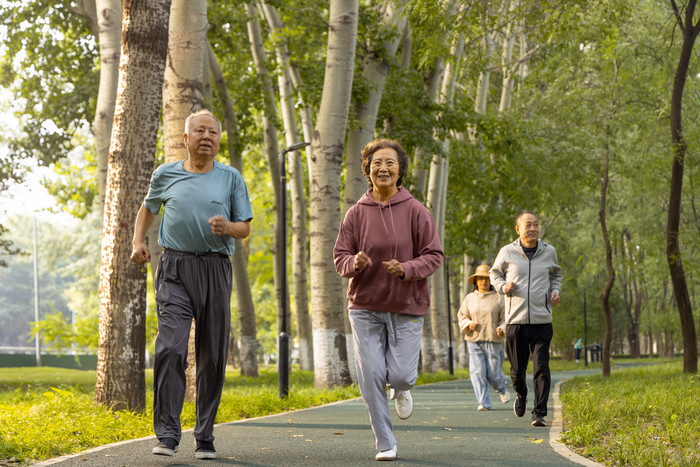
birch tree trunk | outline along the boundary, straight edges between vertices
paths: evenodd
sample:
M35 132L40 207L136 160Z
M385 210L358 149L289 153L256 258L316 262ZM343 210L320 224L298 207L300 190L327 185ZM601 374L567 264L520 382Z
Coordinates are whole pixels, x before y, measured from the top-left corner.
M292 213L292 275L295 306L301 370L313 370L313 343L311 323L308 301L307 260L308 251L306 246L307 236L307 209L301 156L299 151L288 152L289 185L290 189ZM289 52L286 44L278 44L275 49L278 66L278 85L285 131L286 145L290 146L300 141L298 131L294 103L292 71ZM263 2L262 9L269 26L273 32L282 29L284 26L274 7Z
M434 348L437 355L437 366L439 370L449 369L448 344L448 329L447 310L444 268L444 263L430 278L430 290L431 300L430 310L432 325L432 335ZM435 155L431 164L427 198L428 207L431 211L436 222L442 245L444 242L446 193L449 168L449 140L445 139L442 144L444 157ZM448 107L452 107L455 84L458 75L459 63L465 46L461 36L455 40L451 50L452 59L446 66L439 100Z
M357 126L349 130L347 140L345 185L342 215L365 193L367 186L367 181L361 168L361 151L374 137L377 116L386 82L391 66L390 60L394 59L406 21L403 15L403 7L396 7L392 0L384 1L383 7L380 12L380 36L382 40L374 41L366 53L362 67L361 79L366 83L369 90L367 99L356 98L354 102Z
M95 140L97 163L97 177L100 213L104 214L105 196L105 187L107 176L109 151L118 83L122 16L121 0L95 0L97 32L100 49L100 79L94 120L92 130Z
M143 410L145 403L145 334L146 282L145 271L130 260L131 242L136 214L146 194L154 159L159 121L163 75L167 50L168 26L170 0L154 0L150 2L126 0L124 4L124 24L121 43L119 81L109 158L100 275L100 313L98 357L95 394L95 401L117 409Z
M248 34L252 55L256 66L257 74L260 80L264 104L263 113L264 139L266 156L275 198L275 233L273 243L273 254L274 258L273 271L277 302L277 336L282 332L281 326L283 314L289 309L289 304L282 303L282 288L287 280L287 275L282 266L282 260L287 251L282 251L281 197L286 196L286 192L282 193L279 186L280 175L278 157L280 151L278 146L276 120L276 99L274 89L269 74L257 12L252 2L246 2L245 7L248 20ZM289 320L286 320L288 329L283 331L290 335ZM278 358L276 364L280 363Z
M168 54L163 85L163 128L165 163L189 158L183 137L185 120L193 112L202 108L203 70L208 23L206 0L172 0L170 15L170 26L168 44ZM196 398L195 323L193 319L188 344L188 365L186 371L187 382L185 400L193 402Z
M240 370L242 376L258 377L257 346L258 348L255 311L247 268L248 256L246 244L243 239L235 239L235 254L231 257L232 265L234 286L238 310L240 345ZM227 148L231 165L243 174L242 149L235 110L222 72L217 58L209 42L207 47L213 79L224 111L224 125L227 135Z
M310 242L311 262L310 266L312 319L314 334L314 375L316 387L323 388L348 384L350 380L344 326L343 293L340 279L333 267L333 248L337 235L340 219L340 190L344 136L351 96L358 20L358 0L330 0L329 33L323 91L311 148L310 164L312 177L310 183Z

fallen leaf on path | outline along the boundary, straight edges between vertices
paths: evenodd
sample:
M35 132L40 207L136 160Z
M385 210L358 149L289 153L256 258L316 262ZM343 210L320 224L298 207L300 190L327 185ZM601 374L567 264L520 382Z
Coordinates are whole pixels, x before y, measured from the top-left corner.
M344 433L342 432L336 432L332 434L336 435L344 435Z
M532 443L538 444L543 442L543 439L535 439L537 440L532 440Z
M293 435L293 437L304 437L304 435L302 434L298 435Z

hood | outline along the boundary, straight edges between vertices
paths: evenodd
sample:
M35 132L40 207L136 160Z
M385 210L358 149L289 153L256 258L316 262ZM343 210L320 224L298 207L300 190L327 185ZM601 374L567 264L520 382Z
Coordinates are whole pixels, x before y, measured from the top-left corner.
M358 204L381 207L379 206L394 206L409 200L414 197L409 193L407 189L403 187L399 187L397 194L386 203L381 203L373 198L372 193L373 189L369 189L360 199L357 203Z

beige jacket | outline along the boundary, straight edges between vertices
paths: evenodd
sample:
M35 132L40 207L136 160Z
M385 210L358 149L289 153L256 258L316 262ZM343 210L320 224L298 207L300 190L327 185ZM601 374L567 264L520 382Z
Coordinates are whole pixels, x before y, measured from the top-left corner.
M482 341L503 343L504 339L498 336L496 329L499 327L505 331L505 314L504 301L502 296L494 291L483 293L476 290L466 296L458 312L459 328L464 335L466 340L473 342ZM473 322L477 322L478 326L476 330L471 330L467 327Z

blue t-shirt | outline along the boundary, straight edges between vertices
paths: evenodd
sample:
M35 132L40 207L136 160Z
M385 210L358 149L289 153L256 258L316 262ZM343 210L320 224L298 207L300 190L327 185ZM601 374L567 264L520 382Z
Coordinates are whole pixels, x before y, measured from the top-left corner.
M205 173L190 173L183 168L183 160L161 165L153 172L148 193L144 202L145 207L156 215L164 205L163 214L159 232L159 244L165 248L181 251L204 252L216 252L233 255L235 248L235 239L226 235L214 235L208 222L211 217L221 215L231 222L249 221L253 216L246 185L240 173L234 168L215 161L213 169Z

